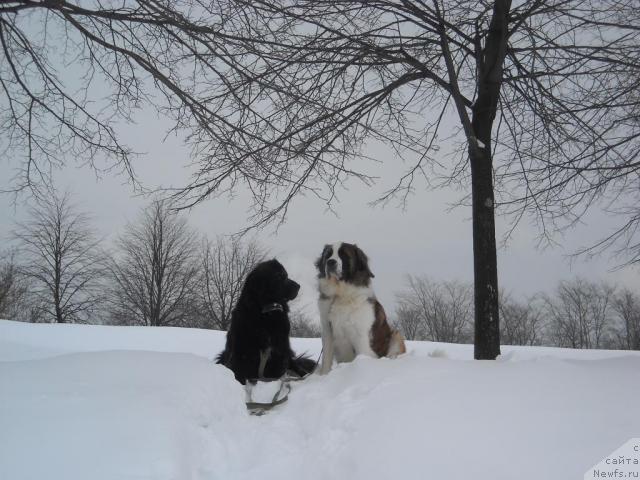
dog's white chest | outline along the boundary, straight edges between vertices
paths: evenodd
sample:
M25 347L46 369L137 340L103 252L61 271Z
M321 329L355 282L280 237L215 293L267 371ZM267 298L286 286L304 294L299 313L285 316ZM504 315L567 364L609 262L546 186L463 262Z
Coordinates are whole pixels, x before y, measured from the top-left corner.
M340 362L348 362L352 360L359 354L367 354L375 356L370 347L370 333L374 318L373 309L365 297L345 302L335 299L328 306L327 317L331 326L336 360Z

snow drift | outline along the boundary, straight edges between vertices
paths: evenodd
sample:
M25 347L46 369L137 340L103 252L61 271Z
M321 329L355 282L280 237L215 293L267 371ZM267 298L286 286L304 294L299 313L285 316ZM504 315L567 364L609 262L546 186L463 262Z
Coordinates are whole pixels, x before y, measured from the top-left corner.
M244 391L230 372L210 361L223 346L224 333L191 329L23 324L0 320L0 478L12 480L49 478L62 480L109 479L316 479L339 478L554 479L581 478L586 470L640 432L640 354L617 351L582 351L528 347L503 347L503 356L496 362L471 362L472 347L409 341L409 354L395 360L360 358L350 364L340 365L326 377L315 376L294 385L288 402L260 418L248 415L244 406ZM319 339L293 341L296 351L319 355Z

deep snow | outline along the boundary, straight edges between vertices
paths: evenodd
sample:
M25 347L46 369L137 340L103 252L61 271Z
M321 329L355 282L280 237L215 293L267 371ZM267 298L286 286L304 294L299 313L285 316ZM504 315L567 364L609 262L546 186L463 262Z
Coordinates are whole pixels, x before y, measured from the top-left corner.
M338 366L326 377L315 376L294 384L288 402L262 417L249 416L244 406L244 390L227 370L210 362L223 345L224 333L191 329L28 324L0 321L0 479L155 479L454 479L582 479L585 471L640 432L640 354L620 351L581 351L533 347L503 347L503 356L496 362L472 362L472 346L410 342L408 354L396 360L359 358L352 363ZM294 339L294 349L318 356L319 340Z

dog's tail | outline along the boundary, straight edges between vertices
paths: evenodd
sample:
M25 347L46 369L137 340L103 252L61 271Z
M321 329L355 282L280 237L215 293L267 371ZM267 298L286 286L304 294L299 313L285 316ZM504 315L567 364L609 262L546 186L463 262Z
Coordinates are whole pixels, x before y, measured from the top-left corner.
M296 356L292 351L291 361L289 367L291 371L300 377L303 377L313 372L317 366L317 362L303 354Z

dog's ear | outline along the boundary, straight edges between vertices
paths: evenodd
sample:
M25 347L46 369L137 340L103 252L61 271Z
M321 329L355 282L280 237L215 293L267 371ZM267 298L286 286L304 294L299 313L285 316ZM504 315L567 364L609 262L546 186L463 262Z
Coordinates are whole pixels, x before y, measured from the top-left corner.
M258 294L259 286L258 275L255 267L246 277L244 282L243 289L248 294L251 299L255 299L256 295Z
M324 247L322 252L319 258L316 260L315 265L319 273L319 277L323 277L326 275L325 268L325 260L328 255L329 250L331 247L331 245L327 244Z
M364 252L356 245L354 244L355 253L356 259L356 271L363 272L371 278L374 278L375 276L371 271L369 267L368 258Z
M265 301L266 286L263 278L265 268L270 261L264 261L257 264L248 274L245 279L238 302L239 305L241 303L250 309L255 309L260 308Z

